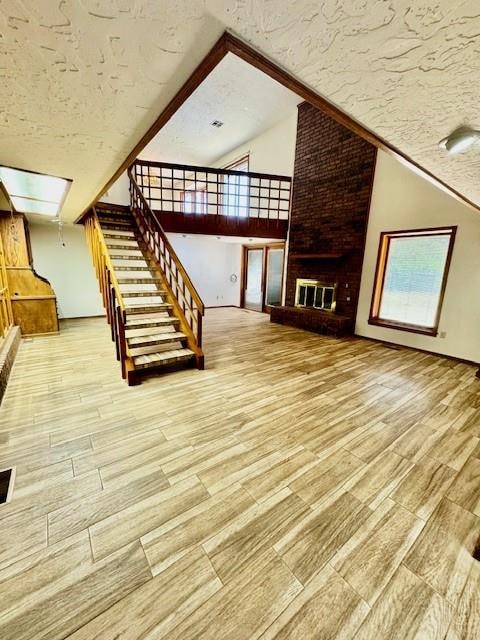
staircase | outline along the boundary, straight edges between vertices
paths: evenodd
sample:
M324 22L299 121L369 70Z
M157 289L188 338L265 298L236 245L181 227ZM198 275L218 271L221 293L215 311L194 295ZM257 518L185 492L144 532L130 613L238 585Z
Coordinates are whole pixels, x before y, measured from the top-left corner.
M202 303L161 228L155 230L156 242L162 241L162 252L155 256L155 244L145 232L142 216L126 207L100 205L92 211L84 222L88 241L94 262L113 339L116 343L117 357L121 362L122 375L129 385L138 383L142 374L163 372L182 366L204 367L204 357L201 348L201 317L204 311ZM146 211L144 215L151 215L152 229L157 226L153 213Z

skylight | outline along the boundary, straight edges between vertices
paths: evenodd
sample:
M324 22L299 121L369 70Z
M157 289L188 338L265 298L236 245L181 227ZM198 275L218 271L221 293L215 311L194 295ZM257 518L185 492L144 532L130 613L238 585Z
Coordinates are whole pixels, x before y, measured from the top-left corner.
M3 184L17 212L51 216L58 216L72 181L63 178L6 167L0 167L0 180Z

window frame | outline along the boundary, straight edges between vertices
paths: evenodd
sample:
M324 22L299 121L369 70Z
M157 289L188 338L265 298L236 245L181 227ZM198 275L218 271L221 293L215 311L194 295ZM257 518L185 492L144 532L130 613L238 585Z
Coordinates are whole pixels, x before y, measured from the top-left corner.
M208 212L208 194L206 186L200 189L193 187L180 191L181 213L185 215L206 215ZM195 196L192 204L194 205L194 211L189 212L185 211L187 202L186 194ZM201 193L201 202L197 202L197 196ZM200 206L200 210L197 210L197 204L201 205Z
M446 227L412 229L381 232L380 236L370 309L368 323L372 325L426 335L434 337L438 335L438 330L440 318L456 235L457 226L444 226ZM433 327L429 327L387 319L382 319L379 315L383 294L391 240L397 238L420 237L437 236L444 235L449 236L449 243L435 315L435 321Z
M247 166L246 172L249 172L250 166L250 154L249 152L235 160L221 167L225 170L240 171L245 171L241 169L236 168L246 162Z
M235 205L236 209L236 213L234 214L229 213L229 206L225 206L226 196L229 197L228 188L228 180L224 174L221 179L222 189L219 195L219 199L220 209L223 215L234 218L250 218L250 179L248 176L248 185L242 185L246 188L246 192L245 196L247 200L247 204L243 207L239 204ZM247 153L233 161L223 166L221 169L235 171L240 171L244 173L248 173L250 169L250 152ZM239 215L240 208L244 208L246 212L245 215ZM244 164L247 166L246 170L237 168ZM240 196L240 189L238 193L234 194L239 201ZM239 188L243 187L239 184ZM226 185L227 190L224 189Z

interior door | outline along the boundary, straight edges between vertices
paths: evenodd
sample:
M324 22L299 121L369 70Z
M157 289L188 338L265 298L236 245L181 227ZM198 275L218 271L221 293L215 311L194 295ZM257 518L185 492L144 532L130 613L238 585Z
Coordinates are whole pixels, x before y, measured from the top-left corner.
M247 248L245 251L245 261L244 308L257 311L263 311L263 300L264 248Z

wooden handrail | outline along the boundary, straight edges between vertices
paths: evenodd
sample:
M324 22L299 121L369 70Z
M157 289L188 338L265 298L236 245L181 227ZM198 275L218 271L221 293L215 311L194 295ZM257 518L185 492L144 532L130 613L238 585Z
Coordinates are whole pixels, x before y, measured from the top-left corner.
M130 168L128 172L130 180L131 210L146 245L153 254L163 274L176 311L181 315L182 324L194 339L196 344L190 347L196 347L196 351L200 350L202 342L202 317L204 313L204 304L164 231L157 216L151 209L141 189L137 183Z
M162 238L168 251L178 268L184 280L192 294L192 297L201 311L204 315L204 304L186 271L183 266L160 223L156 214L151 210L149 205L140 188L136 182L130 168L128 172L132 187L146 209L150 214L155 223L156 230Z
M0 318L0 340L4 338L11 327L12 327L14 323L10 292L9 290L4 251L2 240L0 236Z
M279 222L288 220L291 201L291 188L292 180L290 176L208 167L141 160L137 159L128 170L130 177L134 179L150 209L165 216L197 214L212 216L221 216L231 221L236 218Z

